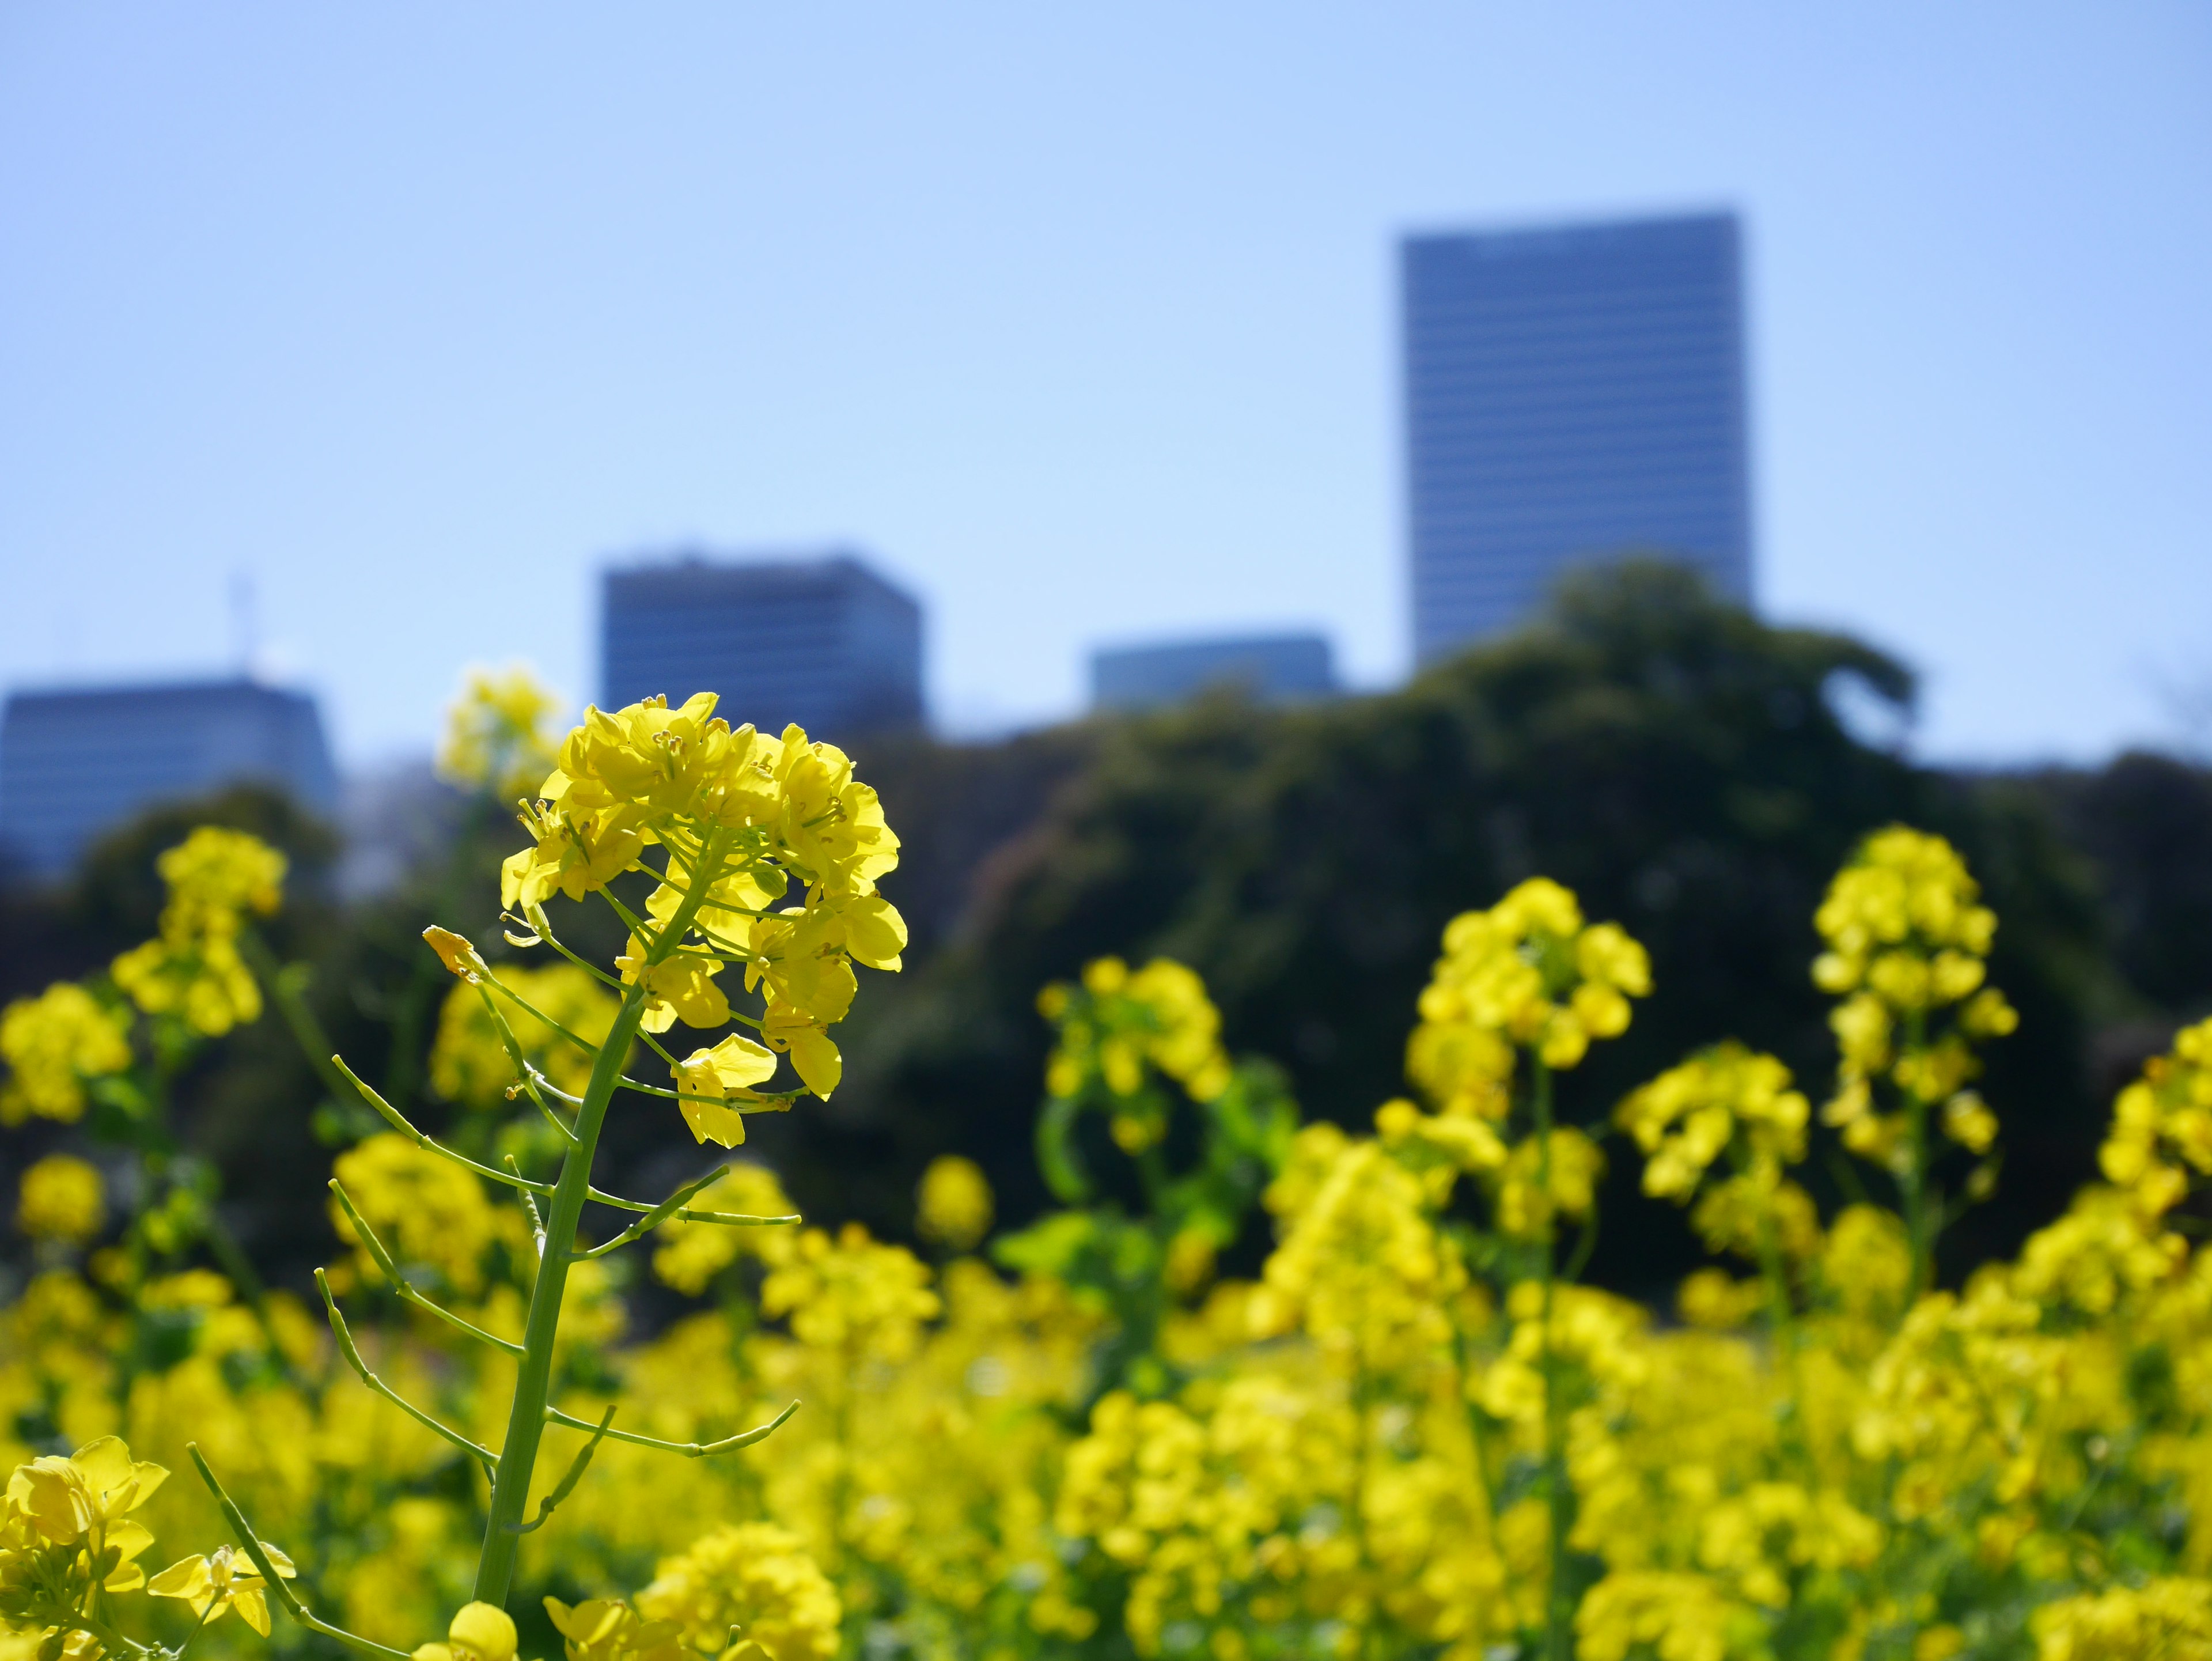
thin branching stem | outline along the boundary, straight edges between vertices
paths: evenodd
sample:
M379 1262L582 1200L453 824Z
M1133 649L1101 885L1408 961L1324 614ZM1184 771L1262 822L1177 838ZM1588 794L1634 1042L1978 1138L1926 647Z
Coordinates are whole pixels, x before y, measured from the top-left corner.
M683 1187L648 1211L621 1233L604 1244L573 1253L577 1262L600 1257L638 1238L664 1221L682 1212L684 1202L725 1176L728 1167L720 1166ZM750 1222L759 1224L795 1223L800 1220L795 1214L788 1217L748 1219ZM710 1216L735 1218L736 1214L704 1214Z
M424 1295L398 1268L396 1261L360 1213L337 1178L330 1179L328 1185L352 1225L363 1246L403 1299L441 1318L465 1334L506 1353L520 1356L521 1346L483 1330Z
M493 989L584 1053L596 1056L598 1047L557 1022L497 979L496 976L489 975L477 983L480 991L486 987ZM507 1034L510 1052L519 1066L522 1064L519 1051L512 1042L511 1034ZM495 1013L503 1034L507 1033L505 1023Z
M358 1092L396 1129L422 1147L490 1181L536 1195L551 1195L554 1187L523 1177L518 1170L508 1173L477 1162L435 1141L416 1127L349 1068L341 1057L332 1056L333 1063Z
M325 1270L317 1269L314 1279L325 1302L333 1331L343 1354L368 1387L400 1409L425 1427L483 1463L488 1473L496 1465L495 1455L411 1402L369 1369L360 1354L330 1287Z
M524 1089L542 1114L566 1141L574 1142L574 1129L559 1117L542 1095L538 1082L540 1075L525 1056L502 1012L498 1007L485 980L477 979L473 983L483 1005L494 1023L503 1046Z
M541 940L553 947L556 952L603 983L619 993L624 989L624 983L583 958L560 940L547 923L542 906L534 908L536 916L526 916L521 921Z
M287 1579L277 1573L264 1545L257 1537L239 1506L222 1488L195 1443L186 1443L187 1452L242 1546L271 1593L295 1621L307 1629L337 1641L358 1654L371 1658L390 1658L393 1661L409 1661L409 1652L392 1648L325 1621L306 1609Z
M800 1403L794 1400L770 1421L717 1442L681 1444L634 1433L609 1428L604 1433L611 1439L692 1458L713 1457L757 1444L778 1429L796 1412ZM549 1407L544 1413L547 1422L588 1431L599 1428L587 1421Z
M532 1532L542 1526L579 1484L602 1439L606 1436L617 1408L611 1402L588 1440L580 1449L563 1477L550 1493L542 1498L537 1516L527 1524L508 1524L513 1532L519 1535Z

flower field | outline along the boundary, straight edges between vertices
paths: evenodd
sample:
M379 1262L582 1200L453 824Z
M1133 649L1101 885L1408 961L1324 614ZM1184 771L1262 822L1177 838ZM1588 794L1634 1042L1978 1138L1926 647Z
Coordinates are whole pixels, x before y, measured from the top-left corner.
M203 827L161 859L168 902L155 939L0 1014L0 1120L70 1138L26 1171L13 1215L39 1266L0 1318L0 1661L307 1651L447 1661L1091 1657L1568 1661L2212 1656L2212 1272L2198 1250L2212 1152L2212 1022L2187 1029L2114 1102L2094 1184L2018 1253L1947 1286L1936 1272L1944 1231L2002 1180L2002 1108L1975 1090L1982 1058L2020 1019L1985 968L1999 922L1949 844L1903 826L1868 837L1827 891L1810 977L1832 1001L1833 1076L1803 1080L1726 1033L1614 1103L1577 1092L1580 1063L1627 1030L1666 964L1540 878L1449 922L1407 1031L1405 1096L1305 1118L1274 1064L1230 1052L1202 981L1182 964L1100 958L1037 998L1052 1031L1036 1147L1056 1210L994 1236L992 1191L967 1159L939 1159L916 1193L915 1250L794 1209L745 1146L749 1116L814 1111L842 1083L838 1025L907 945L906 925L880 890L900 846L875 794L832 746L726 724L708 696L597 713L556 744L533 688L487 680L459 714L449 765L527 801L495 938L431 930L424 946L450 973L427 1069L441 1117L394 1109L337 1056L258 925L284 905L283 856L241 831ZM171 1120L176 1083L240 1026L279 1020L375 1126L321 1171L336 1244L313 1289L266 1286L226 1229L211 1174ZM1585 1285L1603 1173L1626 1161L1650 1205L1680 1207L1712 1257L1657 1309ZM663 1196L602 1190L592 1162L610 1114L652 1118L696 1174ZM617 913L623 950L595 962L563 939L574 906ZM629 1331L645 1281L676 1319Z

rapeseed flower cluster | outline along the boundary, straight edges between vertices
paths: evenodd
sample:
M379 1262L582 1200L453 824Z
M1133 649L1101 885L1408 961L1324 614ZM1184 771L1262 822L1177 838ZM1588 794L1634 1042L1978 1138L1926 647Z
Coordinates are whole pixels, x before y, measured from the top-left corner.
M1148 1074L1164 1076L1201 1103L1218 1096L1231 1083L1231 1067L1219 1043L1219 1018L1197 976L1180 963L1159 958L1133 972L1120 958L1108 957L1088 964L1079 983L1054 983L1039 994L1038 1008L1057 1027L1057 1041L1047 1063L1046 1089L1054 1099L1073 1103L1095 1098L1109 1104L1109 1128L1116 1145L1133 1155L1155 1145L1164 1133L1170 1103L1157 1089L1148 1087Z
M737 1111L781 1104L757 1057L722 1038L684 1057L657 1041L737 967L761 1001L738 1037L772 1058L770 1014L837 1009L884 845L821 842L832 796L868 818L842 764L653 704L586 725L531 812L539 844L510 863L517 939L561 951L544 899L572 873L587 895L620 837L672 899L629 907L628 963L524 970L454 935L434 942L460 977L439 1043L459 1123L537 1126L513 1165L467 1159L398 1116L336 1159L331 1322L179 1256L55 1258L0 1315L0 1427L20 1465L0 1527L0 1618L41 1661L153 1661L186 1645L228 1654L271 1626L270 1601L325 1638L398 1661L897 1661L897 1658L1395 1661L1939 1661L2212 1655L2212 1264L2196 1248L2196 1196L2212 1165L2212 1022L2189 1029L2120 1096L2095 1184L2011 1259L1935 1286L1935 1232L1973 1191L1941 1192L1941 1158L1987 1159L1960 1098L2005 1007L1982 973L1995 928L1955 851L1914 831L1880 832L1852 859L1821 912L1842 1057L1825 1116L1777 1060L1723 1038L1614 1103L1586 1100L1576 1066L1651 987L1642 948L1541 881L1449 924L1407 1054L1412 1095L1376 1109L1369 1131L1298 1119L1275 1071L1224 1049L1218 1013L1187 967L1102 961L1041 1001L1056 1026L1039 1149L1064 1208L978 1256L994 1201L974 1165L940 1160L916 1190L924 1257L856 1227L799 1227L772 1171L734 1162L653 1206L599 1195L571 1152L615 1091ZM1638 1161L1645 1194L1680 1207L1716 1256L1662 1311L1577 1283L1607 1159ZM686 1312L635 1342L598 1240L650 1239L652 1272ZM1832 1134L1895 1176L1897 1204L1821 1208L1803 1175ZM1123 1201L1101 1197L1071 1139L1094 1112L1128 1162ZM82 1174L64 1173L34 1208L58 1247L88 1238ZM162 1482L114 1436L172 1465L202 1458L228 1491ZM139 1566L155 1530L217 1543L149 1578ZM1832 1105L1858 1087L1895 1136L1877 1147ZM514 1466L521 1409L543 1427L544 1458ZM665 1086L628 1074L635 1043L668 1065Z
M778 1055L787 1055L807 1092L826 1098L841 1078L842 1058L827 1030L844 1018L857 989L852 964L896 970L907 938L903 920L876 889L876 878L896 866L898 843L871 788L855 779L848 757L791 726L776 739L714 716L715 695L701 692L675 709L655 699L609 715L592 708L566 740L523 819L535 845L509 858L502 869L502 903L539 924L544 903L556 893L578 901L629 871L647 870L659 880L639 917L626 912L631 942L617 962L622 984L645 989L641 1031L656 1035L682 1023L710 1031L730 1024L734 1013L718 976L730 964L742 964L744 989L763 997L759 1016L737 1016L759 1036L734 1034L681 1063L684 1114L696 1139L732 1147L744 1140L743 1104L758 1106ZM783 905L796 879L803 902Z
M126 1021L116 1009L75 983L60 983L35 997L15 1001L0 1015L0 1057L6 1061L9 1074L0 1089L0 1123L16 1125L34 1116L66 1123L81 1119L88 1105L88 1083L125 1070L132 1060Z
M287 862L283 855L248 833L205 825L161 855L156 864L168 892L156 938L118 957L110 970L115 984L149 1016L176 1015L194 1032L214 1037L258 1018L262 1008L260 990L239 950L239 935L249 915L274 913L280 903Z
M500 672L476 667L465 676L462 692L448 710L447 731L435 763L439 776L457 785L486 792L496 801L511 803L533 792L554 764L559 733L550 723L559 707L559 699L526 667L517 664Z
M22 1175L15 1221L17 1228L32 1239L81 1247L100 1234L106 1222L105 1189L98 1168L86 1161L68 1154L52 1154L33 1164Z
M1995 1165L1986 1159L2000 1129L1995 1114L1969 1084L1980 1070L1974 1043L2011 1032L2019 1018L2000 991L1984 983L1996 922L1959 854L1942 838L1899 825L1869 837L1832 883L1814 921L1827 947L1813 964L1814 982L1840 1000L1829 1021L1841 1050L1837 1089L1821 1113L1851 1152L1887 1169L1899 1183L1904 1215L1923 1282L1945 1201L1937 1180L1938 1135L1981 1161L1964 1184L1970 1198L1994 1181Z

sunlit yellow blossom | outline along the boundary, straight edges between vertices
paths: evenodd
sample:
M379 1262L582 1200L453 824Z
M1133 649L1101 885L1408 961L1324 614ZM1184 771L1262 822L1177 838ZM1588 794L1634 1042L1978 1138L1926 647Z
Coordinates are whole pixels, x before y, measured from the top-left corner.
M941 1304L929 1287L930 1269L902 1247L873 1241L861 1226L848 1223L835 1238L818 1229L805 1229L791 1254L773 1269L762 1288L761 1306L766 1315L789 1317L793 1334L805 1344L895 1360L910 1354L918 1339L921 1323L937 1315Z
M926 1238L960 1253L972 1249L988 1232L993 1217L994 1202L991 1189L979 1165L958 1155L944 1155L933 1160L925 1171L917 1190L916 1230Z
M96 1438L69 1457L44 1456L15 1468L0 1505L0 1620L11 1627L27 1618L35 1626L49 1626L81 1596L128 1591L145 1585L144 1571L136 1559L154 1542L152 1531L128 1514L140 1508L161 1487L168 1473L161 1465L132 1460L129 1448L115 1436Z
M185 1600L203 1621L212 1623L234 1606L246 1624L265 1639L270 1629L266 1603L266 1581L245 1552L227 1544L217 1548L211 1555L185 1558L153 1577L145 1587L151 1596ZM262 1548L276 1573L283 1579L294 1579L297 1572L285 1554L264 1543Z
M1739 1164L1773 1166L1802 1159L1810 1106L1802 1094L1790 1088L1790 1074L1779 1061L1729 1043L1706 1051L1639 1088L1623 1102L1615 1116L1648 1156L1642 1183L1647 1194L1683 1200L1694 1191L1710 1165L1740 1137Z
M1682 1281L1677 1294L1677 1310L1685 1323L1696 1327L1726 1330L1743 1325L1767 1302L1768 1288L1758 1280L1738 1281L1719 1269L1705 1268L1692 1272Z
M1632 1652L1647 1648L1662 1661L1721 1661L1731 1654L1756 1654L1757 1628L1737 1619L1737 1607L1711 1578L1688 1573L1645 1572L1612 1574L1591 1589L1577 1615L1577 1654L1586 1661L1621 1661Z
M203 825L160 856L156 865L169 891L155 938L118 956L110 970L116 984L148 1013L179 1015L193 1030L214 1037L258 1018L262 1007L261 994L235 943L246 912L272 913L280 903L287 862L282 854L246 832Z
M440 776L458 785L486 790L497 800L509 802L537 790L554 764L556 736L549 723L560 702L525 666L514 665L501 672L475 667L467 673L461 693L448 708L446 730L436 763Z
M692 1027L709 1030L725 1025L730 1019L730 1007L724 991L714 977L726 966L721 959L710 957L679 956L656 964L649 961L650 948L644 940L633 934L629 945L615 963L625 984L643 983L648 991L641 1025L647 1033L666 1032L679 1019Z
M2178 1032L2169 1054L2147 1062L2142 1077L2122 1091L2114 1105L2113 1120L2099 1156L2101 1171L2148 1215L2160 1215L2179 1204L2197 1177L2212 1171L2212 1019Z
M683 1097L678 1105L696 1141L712 1141L726 1148L742 1144L746 1137L742 1111L731 1102L760 1099L753 1087L771 1076L776 1065L775 1053L740 1034L732 1033L712 1047L698 1049L678 1063L675 1070L676 1085Z
M87 1104L86 1081L127 1069L132 1061L126 1030L119 1017L75 983L58 983L37 997L12 1001L0 1015L0 1052L10 1071L4 1086L0 1087L0 1124L15 1125L33 1116L70 1123L81 1117Z
M1607 1169L1603 1153L1583 1132L1568 1128L1531 1135L1510 1151L1498 1176L1497 1220L1501 1231L1511 1236L1535 1238L1551 1228L1556 1220L1577 1221L1589 1215L1595 1202L1596 1183Z
M2157 1577L2139 1586L2121 1585L2063 1599L2037 1609L2030 1619L2039 1661L2198 1661L2212 1654L2212 1580Z
M1058 1025L1056 1043L1047 1065L1047 1088L1054 1096L1074 1099L1095 1086L1113 1098L1138 1098L1144 1086L1147 1066L1180 1084L1194 1100L1212 1100L1228 1086L1231 1065L1219 1041L1220 1018L1195 972L1176 961L1160 957L1133 971L1119 958L1106 958L1087 964L1079 986L1056 982L1039 995L1039 1010ZM1134 1153L1164 1134L1164 1120L1156 1105L1132 1100L1116 1109L1116 1138Z
M155 865L169 891L162 919L164 930L180 926L207 932L234 933L244 913L272 914L280 904L288 862L283 854L249 833L219 826L204 825L193 830L183 843L161 854Z
M110 968L115 983L149 1014L179 1013L193 1030L216 1037L258 1018L263 1007L259 989L229 934L173 939L165 934L118 956Z
M1446 1302L1464 1283L1464 1270L1449 1241L1431 1224L1422 1183L1375 1142L1350 1142L1329 1126L1301 1132L1302 1158L1267 1194L1267 1204L1284 1220L1284 1241L1265 1266L1263 1297L1255 1304L1254 1318L1266 1331L1303 1329L1329 1354L1348 1363L1395 1365L1436 1348L1449 1339Z
M734 1627L743 1640L758 1644L772 1661L829 1661L836 1654L842 1611L837 1593L795 1535L771 1524L751 1523L719 1527L696 1541L686 1553L661 1561L654 1580L636 1596L637 1611L651 1621L672 1622L681 1628L689 1646L719 1654Z
M1489 910L1465 912L1448 923L1407 1050L1407 1074L1439 1106L1457 1103L1483 1116L1502 1117L1505 1103L1499 1088L1511 1076L1515 1047L1528 1048L1547 1067L1561 1070L1578 1064L1593 1039L1617 1037L1630 1025L1630 998L1646 995L1650 989L1649 960L1642 946L1613 923L1585 926L1578 902L1571 891L1547 879L1533 879L1516 886Z
M413 1652L413 1661L514 1661L519 1635L512 1618L501 1609L479 1601L465 1604L451 1619L447 1642L421 1645Z
M104 1188L98 1170L84 1160L58 1153L40 1160L23 1172L15 1217L16 1227L30 1238L80 1245L98 1236L105 1224Z
M567 1661L679 1661L684 1653L681 1627L673 1621L642 1621L628 1604L618 1600L591 1600L572 1607L550 1596L543 1603L555 1628L562 1634Z
M1823 1110L1825 1120L1843 1130L1845 1146L1865 1159L1898 1169L1925 1156L1909 1139L1911 1121L1903 1113L1880 1110L1875 1087L1889 1084L1919 1104L1940 1107L1936 1123L1947 1136L1973 1153L1984 1152L1996 1138L1996 1119L1980 1098L1961 1090L1979 1068L1969 1041L2009 1032L2018 1019L1999 991L1985 985L1984 962L1995 935L1995 915L1978 903L1978 887L1957 852L1942 838L1899 826L1867 837L1831 885L1814 921L1828 947L1813 967L1816 983L1842 999L1830 1017L1843 1056L1836 1094Z

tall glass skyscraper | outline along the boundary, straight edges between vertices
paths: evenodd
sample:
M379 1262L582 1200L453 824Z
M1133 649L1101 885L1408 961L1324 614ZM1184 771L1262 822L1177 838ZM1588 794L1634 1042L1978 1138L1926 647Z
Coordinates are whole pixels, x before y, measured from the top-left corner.
M1740 230L1734 215L1717 214L1539 229L1409 236L1401 246L1401 270L1414 645L1424 662L1527 620L1569 565L1637 553L1670 557L1695 567L1721 593L1750 603L1751 563Z
M711 561L696 554L610 570L604 576L602 624L602 702L611 709L658 694L677 703L702 690L720 694L719 713L734 726L748 721L771 733L796 721L814 738L836 742L866 732L919 726L923 720L921 610L915 600L847 553L816 557Z

